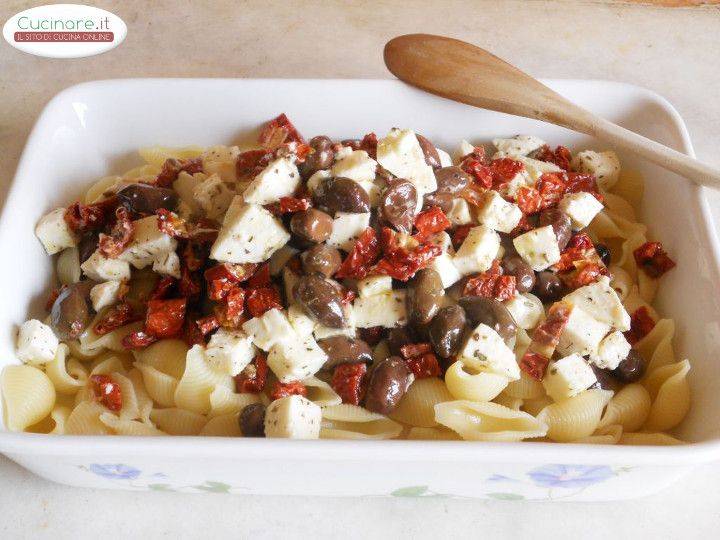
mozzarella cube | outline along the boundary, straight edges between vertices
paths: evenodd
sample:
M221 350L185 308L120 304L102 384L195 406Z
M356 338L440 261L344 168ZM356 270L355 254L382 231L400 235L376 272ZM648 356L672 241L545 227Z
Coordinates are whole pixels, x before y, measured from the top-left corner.
M332 231L330 237L326 240L327 245L345 250L346 251L351 251L358 236L369 226L371 213L355 213L337 212L333 221Z
M252 338L242 331L221 328L212 335L207 345L205 352L205 357L212 368L222 373L233 376L238 374L253 360L256 350L252 342Z
M151 264L156 260L171 252L175 251L177 247L177 241L173 238L160 230L159 225L159 218L156 216L149 216L133 222L135 229L133 240L122 253L118 256L118 260L129 262L138 269L143 268Z
M275 344L285 339L289 339L295 337L294 331L285 313L277 308L274 308L264 313L262 316L253 318L244 323L242 327L245 333L251 337L253 343L262 350L267 351Z
M368 297L377 294L392 292L392 279L390 276L382 275L373 275L357 281L357 287L360 297Z
M530 187L534 185L534 181L527 170L522 170L517 172L513 178L508 182L501 185L498 191L503 196L515 199L517 196L518 190L522 187Z
M610 329L610 325L604 323L597 320L581 308L574 306L570 313L568 321L561 334L557 348L561 354L568 355L575 353L585 356L596 351L600 342Z
M59 341L50 327L38 320L32 319L23 323L20 327L17 339L17 357L23 362L37 365L44 364L53 360L59 346Z
M493 139L493 144L499 152L501 152L510 157L517 156L526 156L545 145L545 141L537 137L529 135L517 135L513 137L504 139L502 138Z
M378 142L377 151L377 162L383 167L397 177L407 179L415 186L418 193L418 197L421 201L424 194L433 192L437 190L437 184L433 169L426 164L424 154L414 131L409 129L401 130L394 127L387 136Z
M446 252L444 252L432 260L429 267L437 272L440 276L444 288L448 288L462 278L462 275L453 261L453 257Z
M173 277L180 280L181 274L181 266L179 257L175 251L162 254L153 262L152 270L157 273Z
M600 342L597 352L590 354L590 362L600 368L612 370L616 369L620 363L627 357L631 349L631 345L620 331L614 331L609 334Z
M200 173L190 174L184 171L181 171L172 186L180 198L181 203L184 203L189 209L191 215L197 215L201 213L202 209L196 199L194 194L195 188L204 182L209 177L204 173ZM177 214L180 215L180 208L178 208Z
M287 315L290 324L296 334L303 337L312 334L316 325L315 321L306 314L303 308L296 303L294 303L289 306Z
M455 198L452 202L452 206L447 215L448 218L453 225L463 225L475 223L470 207L466 200L459 198Z
M441 149L436 147L436 150L438 154L441 168L448 167L454 165L451 156L445 151Z
M510 233L518 224L522 217L522 212L516 204L507 201L496 191L490 190L485 193L483 200L483 206L478 209L477 216L479 222L494 230L505 233Z
M603 209L603 204L598 201L594 196L586 192L579 192L565 195L559 204L559 209L563 211L571 220L573 230L579 230L589 225L597 214Z
M539 271L544 270L556 263L560 260L560 252L557 238L554 232L552 225L547 226L534 229L516 237L513 241L515 248L524 261L528 263L535 271Z
M507 377L511 380L516 380L520 378L520 370L514 352L506 344L500 335L493 328L481 323L472 331L458 355L462 358L466 358L474 364L478 364L486 371Z
M203 171L209 175L217 174L222 181L233 183L237 181L237 162L240 151L236 145L230 147L220 145L208 148L201 156L203 165Z
M327 354L319 346L311 335L303 336L294 335L290 338L276 343L271 347L267 359L268 366L276 376L280 382L285 383L302 380L313 375L319 371L328 358Z
M523 164L533 184L539 180L543 173L558 172L563 172L563 169L553 163L538 160L527 157L515 156L512 159L519 161Z
M473 153L475 150L475 146L470 143L466 140L462 140L460 144L453 157L455 162L460 162L463 158L469 154Z
M58 208L43 216L39 221L35 229L35 233L38 238L49 255L55 254L66 248L77 246L77 241L75 235L69 227L64 218L66 208Z
M512 298L504 302L504 304L511 314L518 326L526 330L533 329L544 319L545 315L543 304L535 295L528 293L519 293Z
M193 197L209 219L219 219L224 215L231 203L235 193L223 182L217 174L213 174L193 188Z
M356 299L353 305L356 326L360 328L367 328L377 326L382 326L388 328L407 325L406 300L406 290L393 290L386 293Z
M542 382L548 395L556 402L572 397L587 389L595 383L597 379L592 369L579 354L573 354L550 363Z
M595 319L621 331L626 331L630 329L630 316L623 305L617 293L612 287L608 276L601 276L597 282L579 288L564 297L563 300L582 309Z
M266 438L314 439L318 439L321 425L322 411L318 405L300 395L291 395L274 401L268 406L264 422L264 430Z
M454 254L454 248L452 244L452 240L449 234L443 231L435 234L428 239L430 243L437 246L441 248L443 252Z
M97 282L108 281L116 281L129 280L131 275L130 267L128 262L118 259L111 259L104 256L100 251L96 250L81 266L83 273L89 278Z
M121 285L121 281L107 281L93 286L90 291L90 297L93 308L97 313L104 308L113 305L118 302L118 296Z
M332 174L327 170L319 170L312 175L308 180L306 184L307 189L312 193L314 193L321 183L326 179L332 177Z
M472 228L453 259L454 264L462 275L466 275L486 271L491 267L493 260L497 257L500 246L500 237L496 232L484 225L480 225Z
M261 205L272 203L277 201L282 197L291 196L296 192L300 185L301 181L300 175L296 166L292 160L288 158L282 157L276 159L268 164L266 168L257 175L248 186L243 193L243 197L246 203L251 203Z
M597 179L598 186L606 190L612 188L619 178L621 168L618 156L612 151L596 152L591 150L588 150L577 153L573 158L572 163L572 169L578 172L592 174Z
M227 213L217 238L211 249L211 258L221 262L244 263L255 263L264 262L276 251L287 243L291 236L284 228L281 221L260 205L252 204L245 204L241 196L236 196Z
M377 166L377 162L370 157L366 151L362 150L356 150L349 153L334 163L331 170L332 176L349 178L359 183L368 181L372 182L375 178Z

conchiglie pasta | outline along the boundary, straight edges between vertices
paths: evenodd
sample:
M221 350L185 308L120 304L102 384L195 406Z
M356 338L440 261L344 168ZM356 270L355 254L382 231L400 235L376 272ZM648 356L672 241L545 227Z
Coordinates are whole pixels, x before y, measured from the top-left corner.
M547 436L551 439L558 442L567 442L590 436L598 426L603 410L612 397L614 392L594 389L584 391L573 397L547 406L536 417L548 426Z
M189 159L197 157L202 153L204 149L198 146L189 146L176 148L157 146L152 146L139 149L139 154L146 163L157 167L161 167L167 159Z
M502 393L492 400L493 402L513 410L521 410L524 403L523 399L512 397L504 393Z
M146 390L151 398L162 407L175 407L175 395L178 384L178 380L150 366L138 362L134 365L141 373Z
M399 403L397 408L389 415L392 419L407 425L418 427L431 427L436 426L434 407L437 403L453 400L453 398L444 382L437 378L422 378L414 381Z
M121 373L114 372L110 376L115 383L119 386L122 399L122 406L118 413L118 417L122 420L134 420L140 417L139 405L133 382L127 377Z
M529 376L525 371L521 370L519 379L514 381L510 381L507 386L503 391L504 394L510 397L517 398L524 400L535 400L540 399L547 394L541 382Z
M630 275L622 268L616 265L611 265L609 268L611 275L610 285L616 292L621 301L624 301L629 295L634 284Z
M233 379L228 375L221 374L211 369L205 359L204 350L200 345L196 345L187 353L185 371L177 386L175 393L175 402L177 407L206 415L210 410L210 395L217 386L222 385L229 388L233 388Z
M685 442L665 433L659 432L637 432L635 433L625 433L620 437L619 444L624 445L631 445L633 446L640 445L664 446L685 444Z
M54 360L45 365L45 371L55 387L56 391L63 394L72 395L85 385L88 378L88 374L87 370L80 362L73 358L68 358L69 352L68 346L64 344L60 344L56 353Z
M644 181L643 177L639 172L626 169L623 169L616 184L612 187L611 192L625 200L629 203L636 212L639 210L644 192Z
M409 429L406 438L408 440L459 440L462 438L452 430L441 427L430 428L426 427L413 427Z
M341 404L342 400L329 384L315 377L310 377L302 381L307 390L307 399L322 407L337 405Z
M123 338L132 333L141 330L143 326L142 322L133 323L126 325L104 335L98 335L93 329L96 322L100 320L101 314L99 314L88 329L79 337L79 350L83 356L90 357L94 356L108 349L112 351L121 352L125 351L122 342Z
M51 419L54 421L54 426L51 432L53 434L65 434L65 425L72 411L72 408L62 405L56 405L53 409L50 414Z
M650 413L651 401L650 395L646 389L640 384L629 384L621 389L609 402L598 426L598 430L614 424L620 425L626 431L635 431L642 426Z
M110 191L114 192L119 184L123 183L123 178L119 176L106 176L98 180L86 191L84 199L84 204L90 204L95 203L106 198L104 194Z
M57 260L56 269L58 280L62 285L68 285L76 283L81 279L81 271L79 257L79 252L78 248L73 247L71 248L67 248L60 253Z
M482 403L463 400L459 400L436 404L435 409L436 421L458 433L464 440L487 441L499 441L514 442L529 438L541 437L545 435L547 427L543 422L524 412L513 410L492 402Z
M175 408L169 408L167 409L155 409L151 412L150 417L153 423L164 432L171 435L198 435L207 422L206 416L181 409Z
M447 370L445 374L445 383L450 394L456 399L464 399L474 401L490 401L500 394L508 384L508 378L498 374L482 371L479 365L473 365L472 360L465 358L453 363Z
M113 414L108 412L100 413L99 421L109 428L115 435L136 436L162 436L166 434L151 425L141 422L133 420L124 420L119 418Z
M177 379L181 379L185 370L186 355L189 349L185 342L177 339L164 339L155 343L144 349L139 349L132 352L137 360Z
M236 393L231 389L225 386L218 386L210 393L210 405L209 418L240 412L248 405L261 402L261 394L249 393Z
M668 430L678 425L686 415L690 407L690 392L687 375L691 367L687 359L677 363L664 366L655 370L649 374L643 383L653 399L649 415L643 428L648 431L663 431Z
M146 389L143 379L142 373L136 368L134 368L128 373L128 377L132 383L138 406L138 418L145 423L149 423L150 419L150 414L154 406L153 401Z
M239 413L232 413L211 418L202 429L198 435L205 436L239 437L243 435L242 434L239 424Z
M402 431L402 425L382 415L368 411L362 407L346 404L342 404L323 408L322 413L322 423L320 433L320 438L325 439L391 439L399 436Z
M646 373L650 374L656 369L670 364L675 362L675 355L673 350L672 341L675 329L674 321L671 319L663 319L658 321L650 332L640 340L634 346L647 363L647 368Z
M611 425L604 428L599 429L593 434L589 436L574 440L568 442L578 444L618 444L623 431L622 425Z
M546 407L553 403L552 399L549 396L545 395L539 398L523 400L523 403L521 409L526 412L534 416L536 416Z
M107 412L106 408L95 402L89 401L82 401L72 411L65 424L65 433L69 435L105 435L111 432L108 426L100 420L100 415Z
M49 415L55 404L56 396L55 389L51 381L45 373L39 369L28 365L11 365L4 368L0 376L0 390L4 404L4 423L9 431L23 431L28 427L39 422L44 418Z

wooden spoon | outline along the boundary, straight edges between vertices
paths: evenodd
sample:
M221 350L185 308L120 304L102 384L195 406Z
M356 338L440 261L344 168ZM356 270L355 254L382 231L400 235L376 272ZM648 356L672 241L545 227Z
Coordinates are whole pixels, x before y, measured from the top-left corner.
M698 184L720 187L720 171L705 165L688 156L612 123L574 104L518 69L483 49L459 40L427 34L411 34L394 38L385 45L384 58L389 70L400 79L412 85L442 97L483 108L544 121L587 134L633 152Z

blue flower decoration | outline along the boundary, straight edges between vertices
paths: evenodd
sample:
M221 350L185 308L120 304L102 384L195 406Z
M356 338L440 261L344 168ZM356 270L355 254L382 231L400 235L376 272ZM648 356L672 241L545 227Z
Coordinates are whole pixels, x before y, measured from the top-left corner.
M121 464L91 464L89 468L90 471L98 475L108 479L136 479L141 473L141 471L129 466Z
M539 467L527 473L536 485L544 487L583 488L603 481L615 475L609 466L583 465L569 465L553 464Z

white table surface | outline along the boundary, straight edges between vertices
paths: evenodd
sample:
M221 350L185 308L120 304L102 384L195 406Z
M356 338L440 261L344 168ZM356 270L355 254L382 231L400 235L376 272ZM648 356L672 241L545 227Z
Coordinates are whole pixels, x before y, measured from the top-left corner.
M52 60L27 56L0 42L0 201L9 183L28 133L43 104L60 89L83 80L139 76L387 77L380 55L383 43L393 35L421 31L447 34L478 43L537 76L565 78L602 78L644 85L667 97L686 120L699 158L720 167L720 100L716 97L720 82L720 8L665 9L615 2L525 1L393 1L332 3L328 2L239 2L232 0L209 2L153 2L152 11L140 0L121 2L92 2L119 15L129 25L128 38L118 49L96 57L76 60ZM116 492L75 489L43 481L0 456L0 538L51 538L218 537L250 538L337 537L358 538L385 537L622 538L631 536L662 538L715 538L720 527L720 464L701 468L665 491L645 499L615 503L530 503L460 500L346 499ZM25 8L42 2L6 1L0 4L0 21ZM710 195L716 221L720 218L720 196Z

